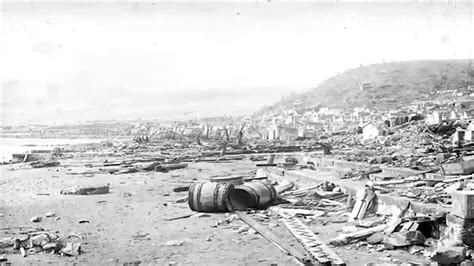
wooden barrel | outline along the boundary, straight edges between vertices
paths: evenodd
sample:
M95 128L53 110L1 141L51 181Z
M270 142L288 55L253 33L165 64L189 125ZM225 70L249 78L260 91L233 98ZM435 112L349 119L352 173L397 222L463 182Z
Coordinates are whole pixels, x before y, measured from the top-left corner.
M215 182L203 182L201 183L195 183L190 186L188 193L188 203L190 208L195 211L202 212L221 212L228 211L226 201L229 191L233 186L232 184Z
M262 208L267 206L272 203L275 199L277 194L274 187L270 183L263 181L252 181L246 183L242 185L236 186L229 191L227 204L229 210L243 210L249 208Z

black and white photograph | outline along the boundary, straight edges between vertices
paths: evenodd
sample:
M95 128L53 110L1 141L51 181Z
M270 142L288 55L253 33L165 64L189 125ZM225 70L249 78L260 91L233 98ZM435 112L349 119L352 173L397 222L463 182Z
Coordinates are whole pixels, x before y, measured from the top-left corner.
M0 1L0 36L0 265L264 265L365 266L387 265L474 265L474 2L469 0L451 1L291 1L269 0L239 1L55 1Z

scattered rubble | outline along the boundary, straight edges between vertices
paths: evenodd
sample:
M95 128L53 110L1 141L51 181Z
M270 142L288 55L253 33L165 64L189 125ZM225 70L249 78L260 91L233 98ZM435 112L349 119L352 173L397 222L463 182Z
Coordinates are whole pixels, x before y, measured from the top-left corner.
M16 156L34 168L62 166L69 175L90 176L112 173L114 178L127 178L133 173L139 176L167 179L173 186L157 193L158 197L166 196L166 200L157 204L161 209L187 202L192 213L177 212L161 219L172 224L188 218L196 222L198 217L212 217L198 220L209 223L206 227L216 231L212 235L207 234L203 241L216 241L220 230L231 228L238 238L262 237L299 262L344 265L345 261L339 254L341 249L360 249L376 252L393 249L425 257L441 264L460 263L470 258L469 249L474 246L474 206L474 171L473 144L467 141L459 141L458 128L468 130L462 122L428 124L424 120L396 118L391 125L365 126L358 130L320 132L314 137L291 141L237 138L234 144L225 129L220 140L191 134L157 139L145 137L136 138L134 143L122 144L104 143L90 150L95 160L86 161L65 161L49 160L32 155ZM81 242L66 241L57 234L36 232L5 240L0 238L0 249L11 249L23 256L43 252L73 256L81 255ZM183 169L192 168L197 163L223 164L242 160L250 161L255 168L249 175L236 174L230 171L224 175L207 175L199 170L201 176L183 179ZM101 186L79 186L61 190L60 195L94 195L111 193L109 185ZM338 176L305 183L301 177L315 175L317 169L336 171ZM312 229L333 226L338 228L327 242L320 235ZM119 190L118 198L128 202L141 195L132 190L133 194ZM185 240L169 240L163 245L173 247L184 246ZM273 231L274 228L286 230L290 237L283 238ZM454 246L445 246L446 240L458 239L461 244ZM68 168L75 163L83 167L78 172ZM43 217L59 219L54 212L47 212ZM133 239L146 239L147 233L134 235ZM43 221L41 216L34 216L30 221L36 223ZM384 255L386 261L397 262L396 258ZM79 219L78 224L91 223L85 219ZM61 156L66 156L68 152L61 152ZM120 184L129 183L120 179Z
M28 230L28 234L24 235L24 232L16 230L17 236L1 239L0 240L0 252L19 253L24 257L34 254L43 253L47 253L70 256L77 256L81 254L81 243L77 241L71 241L65 236L61 236L53 232L45 231L39 228L37 229Z

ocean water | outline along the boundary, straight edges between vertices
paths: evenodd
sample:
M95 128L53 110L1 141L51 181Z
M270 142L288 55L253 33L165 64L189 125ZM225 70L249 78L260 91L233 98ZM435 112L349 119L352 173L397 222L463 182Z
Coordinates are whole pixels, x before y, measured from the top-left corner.
M23 153L28 152L32 150L51 150L60 145L67 145L95 143L101 142L105 139L54 139L32 138L16 138L2 137L0 140L0 162L12 160L12 154L17 153Z

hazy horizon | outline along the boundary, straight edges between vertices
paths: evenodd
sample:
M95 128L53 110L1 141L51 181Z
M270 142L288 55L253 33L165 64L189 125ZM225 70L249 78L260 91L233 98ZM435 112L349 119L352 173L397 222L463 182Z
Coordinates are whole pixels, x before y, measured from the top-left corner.
M309 90L331 76L357 66L392 61L437 59L473 59L474 40L473 3L452 3L448 4L416 3L381 4L375 3L173 3L2 3L2 72L1 109L2 125L15 125L29 123L72 123L80 121L119 119L156 119L251 114L291 93Z

